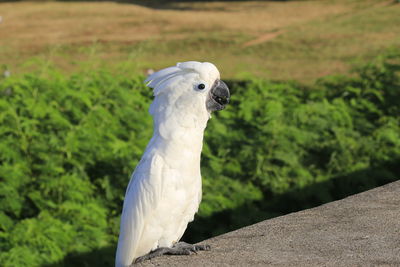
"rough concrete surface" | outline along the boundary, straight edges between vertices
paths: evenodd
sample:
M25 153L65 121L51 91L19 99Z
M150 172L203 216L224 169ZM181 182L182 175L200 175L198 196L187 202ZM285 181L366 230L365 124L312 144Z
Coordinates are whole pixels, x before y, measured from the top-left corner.
M287 266L400 266L400 181L387 185L314 208L294 213L268 220L200 242L211 246L211 250L187 256L164 256L147 261L136 266Z

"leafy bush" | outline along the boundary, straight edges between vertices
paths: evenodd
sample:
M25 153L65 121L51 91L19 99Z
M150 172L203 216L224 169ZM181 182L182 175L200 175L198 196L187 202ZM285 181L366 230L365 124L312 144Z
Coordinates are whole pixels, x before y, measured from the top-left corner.
M49 70L51 78L35 75L27 75L21 78L10 78L3 80L1 86L3 93L0 103L1 117L1 159L0 176L2 181L0 191L1 262L3 266L32 266L59 261L70 252L85 252L115 243L118 230L118 219L121 203L130 172L141 155L151 132L151 120L147 110L150 100L150 93L143 88L141 76L134 79L116 78L110 73L102 71L83 73L66 77L55 71Z
M151 100L151 91L142 84L143 78L98 68L67 76L49 67L44 72L4 78L0 82L0 262L2 266L71 266L77 263L82 266L109 266L113 264L113 256L118 235L119 219L124 193L131 173L138 161L151 135L152 122L147 110ZM215 114L207 127L202 161L203 187L203 199L197 219L190 226L184 239L195 241L257 221L304 208L310 207L398 179L400 152L400 109L397 101L400 97L399 53L393 53L359 69L357 75L329 77L323 79L309 89L292 82L272 82L255 79L245 82L231 82L232 103L225 111Z
M253 80L233 86L232 101L228 109L218 114L210 121L206 134L203 165L204 178L215 177L213 181L223 177L252 184L263 195L260 200L243 197L241 206L218 213L214 210L213 217L204 219L203 212L205 206L201 206L198 220L193 223L186 237L191 240L198 241L204 236L210 236L264 219L318 205L378 186L400 178L400 104L400 53L392 52L357 70L356 75L326 77L310 88L303 88L295 83L279 83L260 80ZM228 189L218 189L216 193L228 196L232 191Z

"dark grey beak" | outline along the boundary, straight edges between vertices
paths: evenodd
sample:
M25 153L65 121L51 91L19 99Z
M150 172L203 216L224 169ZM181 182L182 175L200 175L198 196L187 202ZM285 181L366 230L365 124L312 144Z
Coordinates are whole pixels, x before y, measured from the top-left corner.
M229 103L230 97L230 92L228 86L222 81L217 79L214 83L210 91L209 92L207 100L206 105L207 110L211 112L220 110L224 109L227 104Z

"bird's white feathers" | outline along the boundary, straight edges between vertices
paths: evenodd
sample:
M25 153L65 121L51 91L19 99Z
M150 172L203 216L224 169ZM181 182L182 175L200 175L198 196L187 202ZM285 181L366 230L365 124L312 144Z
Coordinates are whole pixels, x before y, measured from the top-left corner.
M161 173L163 166L162 159L157 155L153 157L143 158L137 168L128 186L125 198L121 221L120 234L116 259L116 266L128 266L132 263L134 254L132 253L138 249L136 241L140 240L145 224L145 216L142 215L151 213L153 207L157 205L161 194L160 192L162 185L162 177Z
M171 88L169 87L178 81L175 80L171 80L171 78L183 78L182 75L189 73L196 74L201 80L210 81L214 81L219 78L220 75L218 69L212 63L204 62L204 63L193 61L187 61L189 62L178 63L177 66L169 67L156 72L150 75L145 81L149 87L153 88L154 95L156 96L165 89Z
M161 70L150 75L146 81L149 87L153 88L155 98L149 111L153 117L154 125L153 135L140 162L133 173L126 192L121 220L120 233L116 258L116 267L125 267L131 265L135 259L159 247L170 247L181 238L187 226L197 211L201 198L200 156L204 129L209 118L209 113L206 108L206 100L208 91L220 74L214 64L189 61ZM207 87L203 90L195 89L201 83Z

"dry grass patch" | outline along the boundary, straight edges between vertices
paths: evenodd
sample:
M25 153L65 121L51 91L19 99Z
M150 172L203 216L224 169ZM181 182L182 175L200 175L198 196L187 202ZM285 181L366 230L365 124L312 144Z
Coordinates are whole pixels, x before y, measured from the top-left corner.
M104 2L22 2L0 3L0 14L3 18L0 28L0 62L14 68L31 56L40 56L57 60L56 63L66 68L74 68L71 62L78 61L86 57L86 50L80 48L95 46L97 57L110 62L117 62L130 58L136 61L139 68L158 68L184 60L215 61L229 78L238 77L247 72L258 76L282 79L291 78L306 80L319 77L321 73L334 73L345 68L348 58L363 58L367 53L398 44L399 29L395 13L400 12L399 5L388 5L387 1L370 0L366 1L338 1L260 2L256 1L242 2L213 2L175 3L156 8L126 3Z

